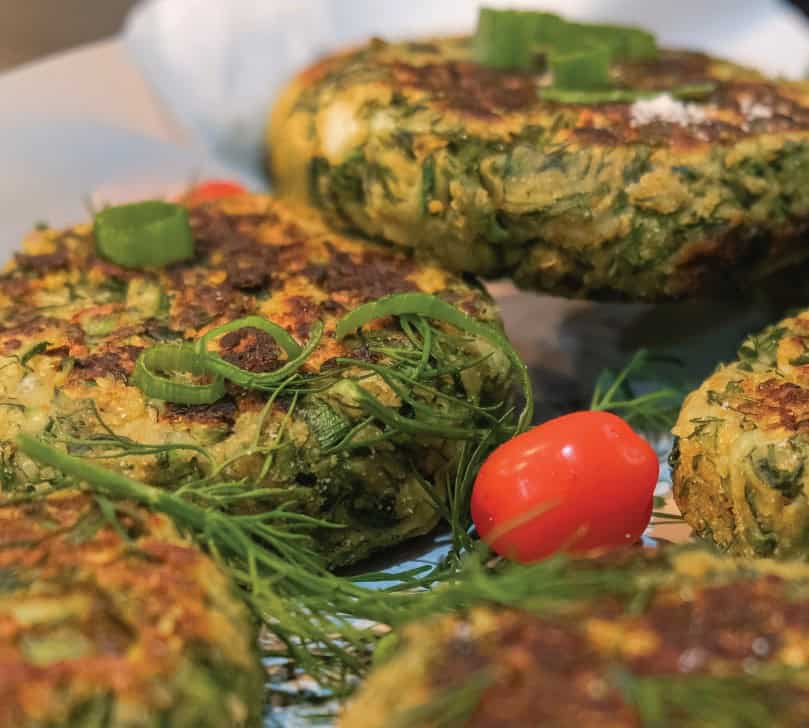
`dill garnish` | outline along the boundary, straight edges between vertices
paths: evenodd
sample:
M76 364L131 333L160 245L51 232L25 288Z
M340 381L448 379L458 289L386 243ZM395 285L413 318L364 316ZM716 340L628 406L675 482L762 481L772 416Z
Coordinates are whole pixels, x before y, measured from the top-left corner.
M488 361L528 382L524 366L503 336L441 301L409 294L373 304L351 318L342 335L353 336L369 357L341 356L316 373L304 372L303 362L320 340L321 329L314 329L308 346L289 352L288 368L267 376L249 374L217 358L220 373L243 386L256 387L267 396L253 438L242 448L219 461L199 443L143 444L117 434L104 422L92 401L83 402L77 412L55 415L41 440L21 434L18 448L42 465L45 487L16 499L38 499L57 489L82 488L94 493L103 525L124 529L118 515L128 501L164 514L208 552L241 588L245 599L275 638L271 654L287 659L338 697L349 694L368 669L383 624L396 629L412 620L465 608L483 600L506 607L541 610L561 602L606 594L623 595L633 590L623 571L583 568L572 579L563 556L530 566L491 564L489 551L474 544L468 502L478 468L493 449L529 426L533 402L529 384L520 398L484 405L474 386L476 369ZM271 475L276 460L291 446L288 431L294 416L306 422L325 455L352 455L355 451L394 442L418 459L417 438L437 438L447 443L447 466L430 479L420 478L421 486L451 531L451 551L440 564L397 573L333 574L317 548L317 533L346 527L296 511L296 488L273 487ZM677 404L673 387L648 395L636 395L635 382L648 380L650 357L641 351L623 372L604 374L593 397L593 409L611 409L634 423L662 424ZM167 489L136 480L97 464L102 460L147 456L166 458L176 453L193 458L196 466ZM395 316L401 330L395 338L372 329L353 332L378 316ZM255 477L240 478L238 464L246 458L261 458ZM471 711L483 685L464 693L466 707ZM273 420L272 438L265 432L276 405L282 402L284 416ZM94 422L95 435L73 421L85 418ZM462 715L456 701L447 700L448 715ZM220 329L200 343L198 351L208 357L205 345Z
M491 676L484 671L472 677L463 685L443 691L429 702L404 711L391 717L391 728L420 728L426 725L436 728L458 728L465 725L478 705L483 693L492 680Z
M671 359L654 355L645 349L640 349L621 371L604 370L596 381L590 405L591 410L612 412L620 416L637 429L652 433L668 431L674 424L687 391L683 383L674 381L663 373L661 365L678 363Z
M694 675L637 676L623 669L614 669L612 679L629 704L635 707L644 728L664 728L675 725L710 726L714 728L757 728L773 725L776 717L771 706L777 685L776 681L763 674L755 677Z
M242 589L246 600L283 647L282 654L338 695L348 692L356 677L364 673L380 633L367 624L401 624L412 603L429 587L456 571L463 551L471 547L468 498L478 467L491 450L527 426L533 400L527 387L520 400L509 395L498 402L482 391L480 367L496 365L501 380L527 382L523 364L496 328L474 321L454 307L430 296L409 294L403 298L394 297L366 311L396 318L400 331L357 330L367 322L353 317L354 327L344 332L348 351L362 350L368 355L338 357L315 373L301 368L320 340L322 326L314 326L307 346L293 345L268 321L261 325L284 343L289 358L280 370L260 375L245 371L206 351L207 342L232 328L259 322L244 319L211 331L198 342L197 352L215 366L217 374L265 394L252 439L217 460L211 449L195 441L152 444L135 442L109 428L90 399L54 415L40 439L21 435L17 447L42 466L40 488L19 497L30 500L64 488L85 488L95 495L105 523L118 531L117 504L131 502L162 513L207 551ZM347 578L333 574L322 552L322 535L349 527L310 515L300 506L311 493L311 485L298 487L278 478L276 464L294 446L289 431L294 423L306 422L323 455L335 463L360 449L386 448L391 441L411 460L418 481L452 532L453 553L443 564L393 575L372 573ZM116 463L116 470L101 467L100 462L142 457L157 459L150 484L121 474L129 468ZM433 468L429 480L421 476L422 440L441 443L442 466ZM191 464L169 481L164 480L173 455ZM257 461L250 477L244 477L241 461Z

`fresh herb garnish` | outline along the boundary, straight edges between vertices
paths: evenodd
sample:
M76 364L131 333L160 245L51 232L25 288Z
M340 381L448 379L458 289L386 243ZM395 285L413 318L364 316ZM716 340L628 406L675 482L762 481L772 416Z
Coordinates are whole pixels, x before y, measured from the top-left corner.
M211 330L198 340L196 347L198 354L205 359L208 371L223 377L234 383L247 388L268 390L272 391L283 381L296 373L319 345L323 332L323 323L318 321L313 324L307 344L302 348L281 326L260 317L252 316L237 320ZM271 336L287 354L289 358L285 364L271 372L259 373L250 372L226 361L219 356L207 352L207 342L213 338L246 327L257 328Z
M477 59L481 64L498 69L525 69L530 68L534 60L536 41L536 18L538 14L522 11L499 10L490 8L481 8L480 11L474 48Z
M635 27L571 22L551 13L481 8L474 43L475 59L483 65L500 70L549 71L553 83L539 90L540 98L552 102L573 104L628 103L665 94L682 99L700 99L708 96L717 88L715 83L706 81L657 90L616 87L610 76L611 64L623 61L646 61L655 59L659 53L655 37L650 33Z
M551 86L540 90L539 94L542 99L559 103L582 104L611 103L632 103L639 100L650 99L665 94L681 100L695 100L707 97L716 90L716 84L711 82L684 84L670 89L662 90L642 90L619 88L575 88Z
M210 553L244 590L245 597L283 646L282 654L340 695L350 691L355 677L366 672L379 633L356 621L365 620L397 626L423 615L461 608L496 593L498 604L537 607L570 598L607 593L624 593L626 577L602 569L571 580L561 574L563 558L528 567L488 569L488 553L474 551L468 512L469 496L477 469L492 449L530 424L532 413L531 391L525 366L501 333L431 295L403 293L362 306L339 322L337 336L344 339L377 318L396 317L407 343L393 343L366 330L357 335L370 352L385 357L385 367L367 359L337 358L333 368L311 375L300 370L319 342L321 330L315 326L309 344L302 347L285 332L273 337L289 356L284 374L262 380L208 352L206 343L227 331L258 323L246 318L212 331L197 344L196 354L209 362L217 360L218 374L245 386L252 386L270 393L253 442L224 463L211 463L204 476L177 483L175 491L167 491L126 477L89 462L88 458L152 455L172 449L198 451L210 461L205 449L195 445L143 445L119 436L104 425L105 433L95 438L72 437L60 431L57 417L48 442L21 435L20 449L39 462L56 470L52 488L85 487L112 505L126 499L165 514ZM441 482L422 484L452 529L453 553L439 565L396 575L385 573L343 577L331 573L311 545L315 530L340 526L293 512L294 502L249 515L240 506L247 499L279 494L275 490L228 479L229 468L242 457L264 457L257 484L263 481L275 456L285 445L283 423L272 445L260 444L263 421L279 397L285 398L288 423L300 395L323 392L346 379L364 415L349 423L339 413L317 414L315 432L325 452L338 453L390 439L428 434L447 439L457 434L458 467ZM507 402L500 407L483 407L469 394L453 394L441 382L459 379L492 356L500 357L520 375L526 402L519 415ZM604 375L593 406L655 422L654 411L674 405L667 398L627 393L628 382L644 372L650 358L645 354L619 374ZM384 404L362 385L369 379L381 380L402 401L402 409ZM56 443L85 449L80 459L51 446ZM380 579L394 584L383 591L371 587ZM472 356L458 351L479 339ZM276 326L261 318L263 330ZM442 589L424 591L441 581ZM108 518L115 514L105 505Z
M403 293L391 295L361 306L345 316L337 325L336 334L338 340L373 320L390 316L399 316L413 314L426 318L445 322L472 336L484 339L503 353L519 376L525 399L525 403L517 424L517 430L522 430L530 424L533 414L532 388L527 368L506 338L491 326L480 322L468 316L457 308L433 295L421 293Z
M106 208L95 215L94 230L97 251L100 256L121 266L133 268L159 267L194 258L194 242L187 210L184 206L155 200L141 202Z
M19 363L24 367L31 359L47 350L50 345L51 344L45 340L34 345L24 353L20 358Z
M158 344L143 352L137 360L133 376L133 383L141 389L146 397L187 405L211 404L219 400L225 393L224 379L218 374L210 383L195 383L176 380L176 374L192 375L198 377L209 374L205 358L197 353L192 346L185 344ZM162 373L175 375L171 380Z
M609 411L620 416L637 429L652 433L666 431L673 427L688 389L681 383L659 384L668 378L661 374L662 364L677 364L673 359L655 356L646 350L639 350L620 372L605 370L596 381L589 409L596 411Z
M674 725L703 725L718 728L757 728L774 724L775 716L770 706L776 682L764 675L754 677L695 675L637 676L621 668L613 671L613 681L622 692L626 701L636 709L644 728L663 728ZM689 719L699 721L690 724Z
M472 676L462 685L442 691L427 703L409 709L391 717L390 728L421 728L426 725L435 728L460 728L467 724L478 705L486 688L492 683L492 677L485 670Z
M586 87L590 84L599 85L607 82L606 71L613 60L647 60L657 56L657 47L653 34L634 27L569 22L558 15L542 12L481 8L474 45L476 58L480 63L494 68L530 70L536 64L538 55L546 57L550 67L561 71L561 77L557 81L558 85L572 84L572 88Z

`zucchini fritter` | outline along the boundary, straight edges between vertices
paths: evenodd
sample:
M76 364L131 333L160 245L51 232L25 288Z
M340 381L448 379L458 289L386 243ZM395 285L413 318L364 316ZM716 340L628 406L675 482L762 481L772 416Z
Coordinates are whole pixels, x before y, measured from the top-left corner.
M73 491L19 505L0 504L0 728L250 728L261 725L264 671L258 658L255 623L228 581L209 558L181 537L166 518L120 503L106 516L92 497Z
M692 548L660 554L634 553L569 564L551 581L522 589L525 610L472 603L468 612L439 617L412 625L401 634L397 648L369 677L339 723L347 728L466 726L470 728L522 728L526 726L624 728L652 725L694 728L707 726L797 728L809 722L809 566L766 561L740 562ZM600 569L616 581L611 596L586 597L598 582ZM578 588L586 595L580 599L561 596ZM500 596L494 580L491 593Z
M634 103L564 104L539 100L546 74L491 70L473 63L470 38L445 38L419 42L387 43L375 39L360 49L330 56L297 76L277 104L267 136L272 173L281 195L308 200L327 212L332 222L420 250L453 270L489 276L510 275L520 287L565 295L607 299L662 300L739 290L741 282L807 257L801 242L809 224L809 85L766 79L754 71L697 53L663 50L658 60L617 64L610 71L616 86L657 91L706 82L716 87L707 97L682 103L665 94Z
M679 438L672 456L674 495L686 521L702 536L727 551L748 556L809 557L809 311L804 311L746 339L739 351L739 360L719 369L687 398L673 433Z
M240 513L281 507L342 525L315 533L315 542L332 564L354 562L376 550L430 530L439 521L435 502L455 475L462 450L475 448L486 435L474 428L474 407L481 407L491 416L510 401L513 377L508 359L487 342L436 324L431 333L431 357L421 364L412 333L392 318L380 320L338 343L334 334L336 321L358 305L394 292L420 291L439 296L478 319L500 325L493 304L482 289L436 267L418 264L402 252L333 234L314 211L259 196L242 196L190 210L197 257L161 270L127 270L96 257L91 227L36 232L0 280L0 463L0 477L6 488L21 489L41 479L37 467L13 447L18 432L40 435L80 456L104 458L103 463L141 481L173 488L207 477L254 494L238 502ZM250 315L273 320L304 345L315 321L323 321L326 333L300 371L319 378L304 391L284 391L275 396L229 384L226 397L211 405L182 406L146 398L130 379L141 351L160 342L194 341L213 327ZM220 337L209 346L228 361L249 372L271 372L286 362L273 337L256 328L242 328ZM452 439L389 430L363 409L350 376L400 418L411 418L415 410L469 425L470 437ZM382 377L395 354L412 377L427 371L410 392L394 391ZM380 375L354 369L340 357L379 368Z

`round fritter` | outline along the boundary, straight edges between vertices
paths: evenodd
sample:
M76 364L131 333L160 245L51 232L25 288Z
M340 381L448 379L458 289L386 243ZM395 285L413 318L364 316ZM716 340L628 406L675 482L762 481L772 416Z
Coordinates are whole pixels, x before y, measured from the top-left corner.
M661 555L631 554L590 563L574 563L520 590L526 610L472 604L469 611L413 624L399 635L397 646L368 678L338 724L350 728L465 726L469 728L500 728L594 726L601 728L636 728L653 725L695 728L704 726L798 728L809 720L809 566L768 561L738 562L693 548ZM615 592L614 596L585 596L595 592ZM494 580L491 593L499 593ZM579 588L585 597L573 596Z
M423 42L387 43L376 40L359 49L329 57L297 76L277 104L268 131L270 168L281 195L308 200L327 212L334 223L420 250L453 270L489 276L508 275L521 287L565 295L609 299L664 300L745 288L744 281L806 257L801 241L809 223L809 85L771 81L750 70L697 53L662 51L658 60L615 65L611 74L620 86L657 91L705 81L716 85L710 96L683 103L663 94L637 103L563 104L540 101L538 94L546 75L491 70L473 63L469 38L446 38Z
M206 555L180 536L166 518L120 503L106 514L91 497L74 491L20 505L0 504L0 728L93 728L252 728L261 724L264 672L257 655L255 623L226 578Z
M435 323L429 357L418 370L413 365L422 355L397 319L384 319L339 342L335 339L335 321L358 305L393 292L420 291L442 297L478 319L500 326L494 306L483 290L436 267L418 264L405 254L331 233L316 212L259 196L244 196L190 210L197 257L189 262L150 272L124 269L96 257L89 225L61 232L47 230L34 233L0 281L0 451L3 466L0 472L5 488L25 488L43 477L34 464L13 447L18 431L40 435L78 455L103 458L102 463L143 481L171 488L206 477L263 494L241 500L239 509L253 512L281 506L345 526L318 531L314 541L332 564L354 562L375 550L428 531L439 521L434 499L455 475L461 451L485 437L471 425L480 407L508 408L513 388L510 362L488 343ZM211 405L181 406L147 398L132 382L133 367L141 351L160 342L196 341L205 331L248 315L258 315L282 325L303 345L318 320L326 326L323 338L300 371L318 379L302 391L259 392L228 384L226 397ZM210 341L210 350L250 372L271 372L283 364L286 356L270 336L255 328L242 328ZM358 400L354 382L401 418L412 418L416 407L471 427L470 438L449 441L433 435L392 431L367 412ZM358 365L390 366L397 355L398 370L418 379L416 385L401 384L397 394L383 379ZM359 366L348 365L339 358L348 357Z
M687 398L673 433L679 438L671 458L675 498L687 522L703 537L713 541L721 548L736 554L809 558L809 310L748 338L741 347L738 361L720 368Z

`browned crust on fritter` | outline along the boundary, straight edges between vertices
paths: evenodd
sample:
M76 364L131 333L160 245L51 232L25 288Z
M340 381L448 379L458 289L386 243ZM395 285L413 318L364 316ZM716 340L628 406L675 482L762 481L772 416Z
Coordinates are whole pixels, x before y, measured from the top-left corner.
M797 219L787 225L782 225L766 232L753 229L734 227L711 233L705 233L703 241L688 246L673 258L676 268L676 276L672 276L670 282L673 292L706 291L716 298L724 293L731 295L738 292L746 266L755 264L763 258L774 261L784 260L783 267L787 268L796 262L795 254L804 250L806 237L809 233L809 218ZM775 278L775 284L782 287L778 294L789 295L784 286L799 287L802 283L785 278ZM769 273L778 272L778 265L773 265ZM770 285L762 281L762 287Z
M485 297L437 267L415 263L410 255L383 246L347 238L329 230L315 211L260 196L247 196L190 209L197 254L193 261L146 273L124 269L96 257L91 228L84 227L60 233L50 231L34 234L35 253L20 254L0 278L0 351L18 355L26 353L20 342L35 333L47 341L49 332L61 342L42 353L72 367L68 382L77 387L105 378L127 383L141 351L162 340L195 340L211 328L254 313L273 320L304 344L315 321L325 322L324 339L303 368L317 372L322 363L350 353L333 335L337 319L358 305L394 292L424 290L447 297L474 313ZM95 287L111 282L124 286L136 276L158 283L168 307L157 319L129 315L126 302L92 303L65 318L33 312L20 304L22 297L36 306L40 295L87 280ZM211 344L225 359L250 371L267 372L280 366L286 359L269 336L255 330L242 330ZM261 403L234 387L228 405L220 407L168 407L161 415L177 422L232 423L240 412L254 411ZM124 322L102 335L89 335L82 326L109 317L121 316Z
M602 726L606 727L632 725L632 715L615 689L607 686L599 674L602 664L599 654L585 638L574 630L562 627L515 612L505 612L498 617L498 624L491 643L482 644L460 637L449 642L431 676L437 691L448 690L466 684L483 674L493 677L493 682L484 692L476 709L466 725L470 728L537 725Z
M787 84L766 79L752 71L735 67L732 81L716 71L718 61L702 53L674 50L661 50L658 60L617 64L612 71L615 82L620 86L643 90L663 91L687 84L713 83L717 88L708 98L700 98L700 104L710 104L714 111L703 120L683 125L661 121L633 126L631 105L624 103L568 104L540 100L538 93L541 73L493 70L469 60L433 58L428 50L419 51L418 61L374 57L374 64L386 68L393 94L421 95L438 110L448 111L470 119L506 123L516 115L526 117L552 107L577 118L569 130L570 137L592 145L616 146L631 143L664 145L683 150L710 143L732 143L752 134L783 133L809 130L809 109L790 96ZM342 53L323 60L300 75L298 80L304 87L317 84L330 73L355 60L354 53ZM750 120L743 109L757 106L770 109L770 116ZM373 54L377 47L372 44L366 51ZM410 44L409 48L426 46L430 44Z
M533 74L505 72L487 68L471 62L448 61L415 66L402 62L396 62L391 65L392 78L400 88L413 88L428 92L439 100L440 105L483 119L497 118L502 112L514 112L535 107L537 98L536 78Z
M809 389L794 383L772 378L757 385L753 393L738 404L738 411L755 419L766 429L775 429L782 428L790 432L809 432Z

